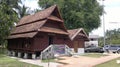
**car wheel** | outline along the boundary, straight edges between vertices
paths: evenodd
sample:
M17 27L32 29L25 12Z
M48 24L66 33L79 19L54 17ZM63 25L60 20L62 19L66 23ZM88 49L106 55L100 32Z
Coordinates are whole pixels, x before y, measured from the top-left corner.
M88 49L86 52L89 53Z
M120 53L120 49L116 51L118 52L117 53L119 54Z

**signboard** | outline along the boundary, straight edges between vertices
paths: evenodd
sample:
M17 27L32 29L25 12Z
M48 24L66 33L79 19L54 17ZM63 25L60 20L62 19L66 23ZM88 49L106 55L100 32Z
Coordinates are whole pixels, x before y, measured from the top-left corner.
M55 54L65 54L65 45L54 45L54 46L53 50Z

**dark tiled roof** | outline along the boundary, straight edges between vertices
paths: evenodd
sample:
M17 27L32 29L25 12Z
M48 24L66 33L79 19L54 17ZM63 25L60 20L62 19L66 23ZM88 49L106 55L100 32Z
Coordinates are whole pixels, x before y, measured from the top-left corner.
M48 17L48 19L56 21L62 22L64 21L55 16L52 15Z
M24 38L25 37L30 38L34 37L37 33L38 32L30 32L28 33L24 33L17 35L18 34L14 35L11 35L7 38L9 39L16 38Z
M23 37L21 38L26 37L24 38L28 37L32 37L36 35L36 33L40 32L38 31L44 32L62 34L66 34L64 35L68 34L68 33L65 27L64 26L63 20L62 19L59 13L59 11L56 5L52 6L46 9L34 14L35 15L29 15L24 17L19 21L17 25L11 32L11 34L8 38L8 39L11 38L11 39L14 38L18 38ZM62 29L54 28L51 27L47 28L44 27L44 24L46 24L46 22L53 23L48 21L51 21L49 20L53 21L62 26Z
M13 30L11 34L14 34L27 32L35 31L40 28L44 23L45 25L46 20L41 20L43 21L38 21L33 23L20 26L17 27Z
M50 17L50 15L54 10L56 7L56 5L55 5L53 6L52 6L46 9L36 13L33 15L29 15L24 17L19 21L18 25L20 25L32 22L43 19L47 18L49 15Z
M69 34L69 37L72 38L75 34L76 32L77 34L78 29L71 29L73 30L68 30Z
M46 32L54 33L58 34L62 34L67 35L69 34L64 31L60 29L48 27L41 27L43 28L39 29L39 31Z

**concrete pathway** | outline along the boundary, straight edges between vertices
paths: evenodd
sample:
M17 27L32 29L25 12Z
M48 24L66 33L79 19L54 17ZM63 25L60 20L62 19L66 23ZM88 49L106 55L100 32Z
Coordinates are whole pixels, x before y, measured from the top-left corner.
M57 62L64 63L66 64L64 65L59 65L59 67L94 67L95 65L103 63L111 60L116 58L120 57L120 54L109 54L109 56L106 56L98 58L87 57L83 56L71 57L61 57L62 59L66 59L64 60L60 60Z

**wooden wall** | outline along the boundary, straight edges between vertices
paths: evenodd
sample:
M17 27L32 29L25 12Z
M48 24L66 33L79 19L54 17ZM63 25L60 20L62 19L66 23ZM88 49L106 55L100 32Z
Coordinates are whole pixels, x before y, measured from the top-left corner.
M53 44L59 44L57 45L62 44L63 44L63 45L67 43L65 43L66 41L67 36L63 35L58 34L60 35L56 34L44 33L39 33L38 35L34 37L34 50L37 51L41 51L48 47L49 45L49 36L52 36L53 38Z
M44 33L40 32L33 38L28 38L14 39L8 40L8 49L11 50L21 51L25 52L23 51L30 52L37 52L35 51L39 52L37 51L41 52L42 51L49 46L49 39L48 41L49 36L53 36L53 44L63 44L64 45L65 44L69 46L70 48L74 48L74 41L78 41L78 48L84 48L84 40L77 37L72 41L69 39L67 35L54 34L50 33ZM28 42L28 45L26 45L26 42Z
M40 34L34 37L34 48L33 46L34 51L41 51L45 49L48 45L48 35L47 37L46 33L42 33L44 34Z
M33 43L33 39L29 38L20 38L18 39L9 39L8 42L8 47L7 45L8 50L11 50L23 52L27 51L28 52L34 52L32 51Z

